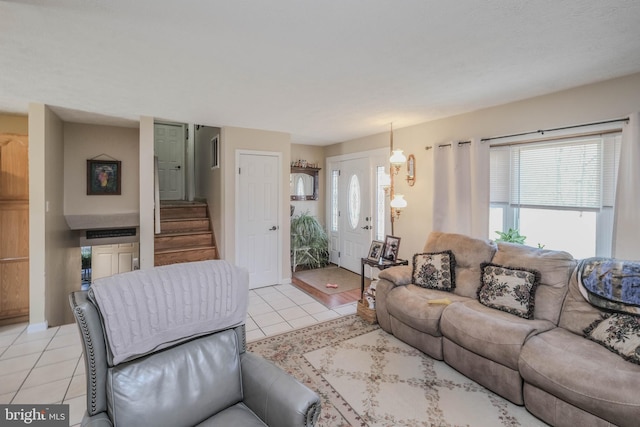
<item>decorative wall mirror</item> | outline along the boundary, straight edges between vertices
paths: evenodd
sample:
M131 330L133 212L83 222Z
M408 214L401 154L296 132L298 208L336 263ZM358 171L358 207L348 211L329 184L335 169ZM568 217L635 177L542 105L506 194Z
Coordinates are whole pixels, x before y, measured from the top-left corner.
M408 156L407 163L407 177L406 179L409 185L409 186L413 186L415 183L415 158L413 154L412 154Z
M295 200L299 201L304 200L318 200L319 180L319 172L320 168L313 168L291 167L290 182L290 192L291 200Z

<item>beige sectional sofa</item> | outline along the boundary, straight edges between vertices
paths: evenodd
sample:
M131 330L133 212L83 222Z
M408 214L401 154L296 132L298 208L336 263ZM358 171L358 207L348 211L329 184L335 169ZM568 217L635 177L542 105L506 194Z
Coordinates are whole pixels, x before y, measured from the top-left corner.
M453 252L455 259L455 287L451 292L413 285L412 265L389 268L380 272L376 292L376 314L381 328L436 359L444 361L465 375L514 403L525 406L529 411L549 424L557 426L634 426L640 424L640 365L629 362L601 345L583 337L584 329L601 317L602 311L589 304L580 294L576 276L577 261L567 252L540 249L509 243L497 243L456 234L433 232L429 236L424 248L425 253ZM534 290L534 306L529 319L480 304L478 297L483 263L535 271L539 280ZM429 301L447 299L451 304L434 304Z

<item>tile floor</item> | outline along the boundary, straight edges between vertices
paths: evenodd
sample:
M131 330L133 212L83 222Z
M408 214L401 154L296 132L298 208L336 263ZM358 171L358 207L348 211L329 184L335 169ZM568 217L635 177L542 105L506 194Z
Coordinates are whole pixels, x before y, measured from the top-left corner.
M0 404L17 403L37 404L58 403L66 403L70 405L70 425L74 426L79 424L86 408L86 382L85 370L78 330L75 324L53 327L45 331L27 334L25 323L0 327ZM277 285L256 289L250 291L247 323L246 322L247 340L251 341L356 312L356 302L331 309L329 309L304 292L291 285Z

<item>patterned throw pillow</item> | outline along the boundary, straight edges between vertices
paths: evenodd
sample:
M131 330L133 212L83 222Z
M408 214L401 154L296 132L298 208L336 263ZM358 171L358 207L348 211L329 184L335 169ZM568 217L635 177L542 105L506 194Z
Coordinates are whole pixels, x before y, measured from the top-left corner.
M605 315L584 330L585 337L601 345L631 362L636 364L640 364L640 316L618 313L609 315Z
M427 253L415 254L413 258L413 263L412 282L416 285L426 288L434 289L451 292L455 287L455 258L452 251L444 251L437 253Z
M538 271L519 268L506 267L489 263L483 263L481 266L481 285L478 290L478 298L480 303L486 306L510 313L526 319L532 318L534 310L534 304L535 290L539 282L540 274Z

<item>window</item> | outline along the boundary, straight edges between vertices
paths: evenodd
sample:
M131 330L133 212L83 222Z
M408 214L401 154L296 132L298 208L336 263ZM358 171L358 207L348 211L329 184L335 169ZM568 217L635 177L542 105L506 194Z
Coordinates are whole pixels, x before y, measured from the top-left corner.
M349 183L348 196L348 214L349 223L352 229L354 229L358 226L360 215L361 205L361 201L360 184L357 175L353 174L350 179Z
M385 194L386 177L385 166L377 166L376 169L376 216L375 239L378 240L384 240L385 234L386 211L385 206L386 192Z
M340 170L333 170L331 176L331 189L332 187L331 196L331 231L336 232L338 231L339 224L338 223L339 219L338 192Z
M595 256L610 256L615 185L621 138L621 133L604 134L568 139L492 147L490 153L491 170L490 179L490 237L496 237L495 231L505 231L511 228L518 229L521 235L527 236L526 244L532 246L543 246L549 249L559 249L568 251L576 258Z

